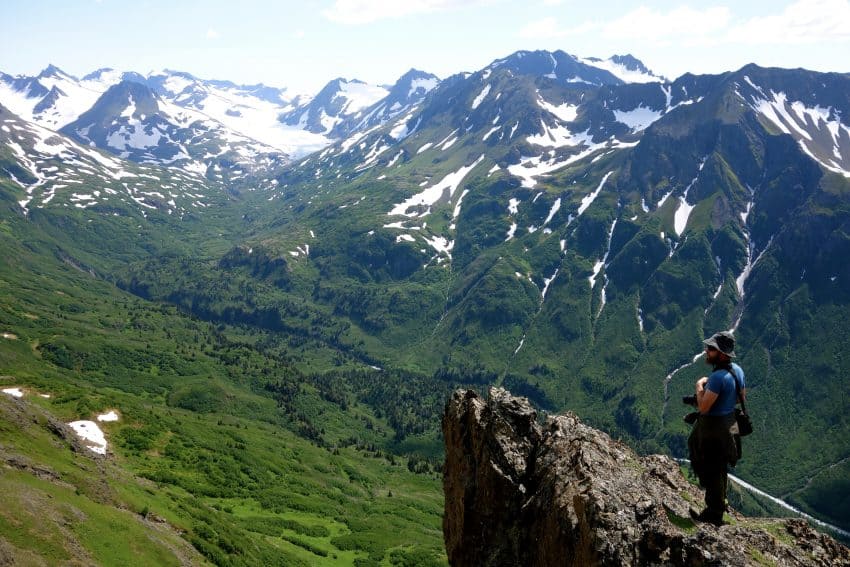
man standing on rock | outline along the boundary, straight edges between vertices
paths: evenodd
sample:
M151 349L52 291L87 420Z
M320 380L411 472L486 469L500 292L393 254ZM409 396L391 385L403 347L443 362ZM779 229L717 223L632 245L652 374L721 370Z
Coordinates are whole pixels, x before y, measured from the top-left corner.
M731 362L735 355L734 351L735 341L730 331L717 332L704 342L706 363L712 365L713 371L710 376L700 378L696 383L696 401L699 412L697 422L688 440L691 464L705 492L705 509L699 514L692 514L694 519L720 526L723 522L723 515L726 510L727 476L727 465L734 466L740 457L740 441L734 411L740 393L741 399L745 399L744 373L740 366Z

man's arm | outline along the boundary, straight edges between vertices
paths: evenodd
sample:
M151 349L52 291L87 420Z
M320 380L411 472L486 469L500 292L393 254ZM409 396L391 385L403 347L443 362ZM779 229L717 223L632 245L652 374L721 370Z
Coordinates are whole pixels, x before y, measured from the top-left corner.
M718 397L719 394L705 388L708 378L703 376L696 384L696 395L699 412L702 414L707 414Z

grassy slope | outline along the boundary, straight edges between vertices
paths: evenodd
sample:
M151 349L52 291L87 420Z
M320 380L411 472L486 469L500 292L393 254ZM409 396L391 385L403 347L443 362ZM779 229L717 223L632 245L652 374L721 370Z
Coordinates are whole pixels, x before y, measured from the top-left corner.
M20 563L75 561L86 563L198 564L208 560L218 564L389 564L390 559L439 564L444 562L441 528L442 497L438 478L433 472L411 473L406 459L387 456L376 444L394 434L386 422L355 401L345 409L320 397L310 385L301 385L289 405L279 405L266 388L311 367L334 367L333 356L308 341L290 352L286 337L189 319L171 307L159 307L129 295L52 255L57 243L34 224L14 215L4 218L0 238L5 257L0 265L0 328L8 338L0 339L0 385L26 390L23 400L0 396L3 507L0 511L0 554ZM73 436L52 434L49 424L89 418L113 408L122 414L119 422L102 424L110 444L110 455L103 460L74 445ZM315 444L291 431L328 428ZM358 440L353 446L333 446L344 437Z

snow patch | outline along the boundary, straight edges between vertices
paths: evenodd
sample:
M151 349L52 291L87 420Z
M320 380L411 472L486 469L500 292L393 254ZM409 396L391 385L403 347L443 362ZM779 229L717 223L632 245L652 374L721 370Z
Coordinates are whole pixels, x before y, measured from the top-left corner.
M596 190L591 193L583 198L578 209L576 218L580 217L595 200L601 191L604 185L609 177L614 171L610 171L603 177L598 186Z
M550 278L544 278L544 286L541 292L541 301L545 300L546 295L551 284L557 276L559 272L559 268L558 267Z
M457 142L458 138L459 137L455 136L440 147L441 150L444 151L446 150Z
M656 121L664 114L660 111L657 111L650 108L640 105L634 109L627 111L613 110L616 121L624 124L630 128L633 132L638 132L643 130Z
M444 237L435 235L430 238L425 238L425 241L439 253L443 253L447 255L451 258L451 251L454 245L454 241L449 240Z
M461 209L461 205L463 198L469 193L469 189L465 189L461 194L456 203L453 213L453 221L459 217Z
M580 133L574 133L567 127L559 124L553 127L548 126L545 122L541 120L541 127L544 132L526 137L529 144L550 148L570 147L584 145L593 147L592 138L588 130Z
M556 200L550 210L546 219L543 224L544 226L548 224L557 213L561 206L562 199L559 196Z
M482 90L477 97L473 100L471 108L474 110L478 108L478 107L483 101L489 93L491 89L491 85L487 84Z
M407 96L408 98L412 96L419 88L423 89L425 93L427 93L434 89L439 83L439 80L436 78L419 78L411 81L411 85Z
M615 218L608 233L607 244L606 251L602 259L597 262L594 266L594 272L590 279L591 290L595 285L596 278L603 267L607 269L608 265L608 258L610 254L613 235L618 219ZM607 272L604 276L604 284L601 291L600 298L600 304L599 309L596 315L596 319L600 316L606 304L606 290L608 282Z
M751 105L753 109L773 124L781 131L794 137L803 151L827 170L840 174L850 179L850 159L845 157L850 146L850 127L840 122L841 114L831 107L825 108L819 106L809 107L799 101L790 101L784 92L775 92L770 90L771 97L755 99ZM829 158L824 153L826 149L818 146L814 136L820 141L830 139Z
M611 59L601 60L596 60L588 58L579 59L584 64L608 71L616 77L627 83L640 83L661 82L664 78L637 70L632 70L621 64L615 62Z
M413 128L408 128L408 123L412 117L416 109L413 110L397 122L395 126L390 130L389 135L398 141L400 141L412 134L418 127L421 120L421 116L417 121Z
M697 174L686 188L683 195L679 199L680 203L674 215L674 229L677 235L680 236L686 227L690 215L695 206L688 203L688 196L689 192L698 179L707 159L707 156L701 160Z
M388 215L399 215L409 217L421 217L425 216L431 212L431 207L439 201L443 195L447 192L450 200L452 198L457 188L466 176L478 165L482 162L485 156L482 154L475 162L456 171L447 175L439 182L399 204L395 205ZM412 208L422 208L423 206L427 209L423 212L407 212Z
M596 278L597 278L601 270L604 265L604 261L600 260L594 264L593 273L588 279L592 290L595 286Z
M104 433L96 423L92 421L82 420L72 422L68 424L83 441L87 448L98 454L105 455L107 450L108 445Z
M482 141L486 141L492 134L498 131L501 127L502 126L498 125L492 128L482 137Z
M398 160L403 154L403 150L397 153L387 165L386 167L388 168L395 164Z
M344 94L348 101L344 108L344 113L351 114L366 108L376 103L387 96L388 90L379 86L375 86L360 82L353 81L341 83L341 87L340 92Z
M3 393L17 398L21 398L25 395L21 388L7 388L2 390Z
M119 416L115 409L108 412L97 416L97 421L102 422L114 422L119 420Z
M517 214L518 212L518 207L521 202L520 200L515 198L510 198L509 203L508 210L509 214Z
M557 106L545 101L542 97L538 97L537 101L539 106L544 110L550 113L563 122L571 122L577 119L578 106L567 103L562 104Z
M748 248L748 258L747 263L743 271L736 279L736 287L742 302L745 296L745 284L755 266L756 266L772 243L773 236L768 242L764 249L754 258L754 246L751 240L748 231L746 237Z

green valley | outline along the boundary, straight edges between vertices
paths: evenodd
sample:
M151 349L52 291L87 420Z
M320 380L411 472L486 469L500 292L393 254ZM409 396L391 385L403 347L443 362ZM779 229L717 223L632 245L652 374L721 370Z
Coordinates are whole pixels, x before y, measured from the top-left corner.
M562 52L519 52L476 72L451 76L423 93L405 83L394 92L418 95L390 106L383 100L336 123L340 137L322 149L289 162L257 153L254 170L232 157L206 124L200 165L172 164L167 142L116 153L115 138L148 140L157 117L139 115L138 98L151 113L167 94L150 78L111 88L97 106L97 135L85 146L89 113L63 136L0 108L0 463L5 506L0 511L0 562L41 563L274 565L444 565L441 415L448 396L458 387L504 386L549 414L566 410L642 452L685 457L688 430L679 401L707 369L700 359L702 339L717 330L734 329L756 429L734 474L818 518L847 529L848 435L850 272L843 261L850 253L850 157L848 76L752 66L719 75L684 75L673 82L630 83ZM67 424L83 420L102 430L109 448L99 456ZM777 507L736 491L735 505L753 514L776 514ZM168 142L190 143L193 123L181 124ZM311 128L322 126L320 110L310 107ZM97 420L115 411L117 421Z

